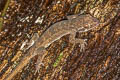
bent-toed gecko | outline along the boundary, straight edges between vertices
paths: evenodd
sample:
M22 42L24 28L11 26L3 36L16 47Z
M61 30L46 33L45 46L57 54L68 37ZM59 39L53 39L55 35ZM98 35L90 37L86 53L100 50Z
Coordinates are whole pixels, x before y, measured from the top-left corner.
M84 15L79 15L81 16L76 15L68 16L68 20L64 20L56 23L52 25L38 38L34 44L28 51L26 55L22 58L20 62L13 71L9 74L8 75L5 79L6 80L11 80L17 73L18 72L25 66L27 65L27 64L31 59L32 58L37 55L39 55L40 56L38 60L41 60L36 62L39 64L37 65L36 69L39 70L40 62L42 63L42 61L44 57L44 55L43 57L45 50L46 52L45 48L46 48L51 44L62 37L66 35L70 34L70 35L69 39L71 43L76 44L76 43L80 43L81 47L80 51L84 51L86 43L83 39L77 39L75 38L76 32L81 32L79 33L86 32L93 29L99 25L99 21L95 18L88 14Z

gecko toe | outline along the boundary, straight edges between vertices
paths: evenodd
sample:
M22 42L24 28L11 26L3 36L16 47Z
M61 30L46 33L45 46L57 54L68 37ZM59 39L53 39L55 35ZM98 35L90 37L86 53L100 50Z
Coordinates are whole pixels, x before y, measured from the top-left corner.
M84 42L81 42L79 46L80 46L80 52L85 51L85 48L87 45L86 41L82 41Z

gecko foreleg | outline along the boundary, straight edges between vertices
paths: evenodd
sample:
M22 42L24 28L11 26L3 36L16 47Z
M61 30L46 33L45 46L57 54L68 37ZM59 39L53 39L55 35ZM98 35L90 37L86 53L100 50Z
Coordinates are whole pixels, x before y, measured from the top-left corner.
M76 32L72 32L70 35L69 39L72 44L74 45L78 43L80 43L80 48L81 46L80 52L81 52L85 50L85 46L87 45L86 40L82 39L77 39L75 38L76 34Z

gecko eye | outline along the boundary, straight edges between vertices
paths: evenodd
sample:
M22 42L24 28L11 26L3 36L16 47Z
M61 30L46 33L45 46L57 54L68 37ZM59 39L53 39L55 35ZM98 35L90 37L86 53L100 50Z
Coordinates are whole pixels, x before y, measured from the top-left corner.
M95 18L94 17L92 22L94 22L94 24L99 24L99 20Z
M89 24L85 23L84 27L87 28L91 27L91 24L87 23Z

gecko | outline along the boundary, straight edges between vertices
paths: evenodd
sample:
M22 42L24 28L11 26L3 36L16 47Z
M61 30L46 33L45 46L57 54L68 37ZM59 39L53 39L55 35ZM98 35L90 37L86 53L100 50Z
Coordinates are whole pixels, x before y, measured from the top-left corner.
M85 14L87 15L71 15L66 18L68 18L67 20L63 20L52 25L45 31L44 32L35 42L27 52L23 58L21 60L19 64L15 67L11 73L6 76L4 80L11 80L22 68L23 70L23 67L27 65L32 58L37 55L39 55L39 57L37 61L36 70L37 72L39 69L39 67L42 63L43 58L44 60L44 56L43 56L45 52L47 47L49 46L57 40L58 40L62 37L66 35L70 35L69 38L69 42L71 42L73 44L80 43L80 51L84 51L86 43L87 42L83 39L79 39L75 38L76 34L76 32L80 32L80 33L89 31L93 29L99 25L99 21L98 19L93 17L89 14Z

